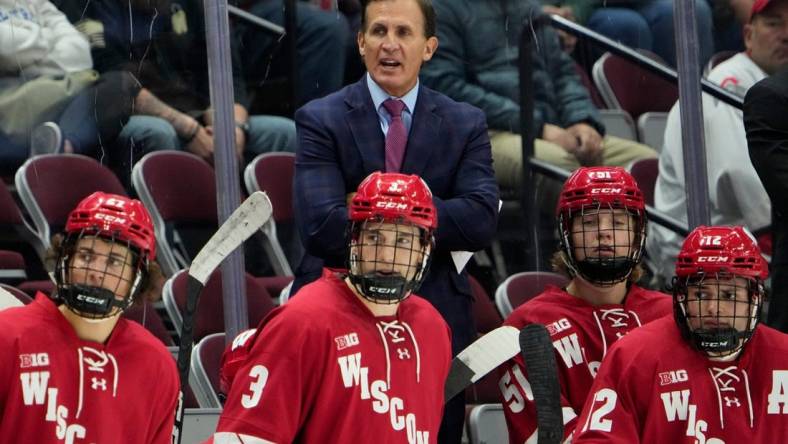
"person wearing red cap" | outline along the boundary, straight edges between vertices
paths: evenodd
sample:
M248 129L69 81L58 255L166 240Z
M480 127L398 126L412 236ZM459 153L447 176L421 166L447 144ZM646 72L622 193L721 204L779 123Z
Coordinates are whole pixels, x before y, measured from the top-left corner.
M554 268L572 278L566 287L548 286L543 293L515 309L504 322L519 329L531 323L545 324L554 345L560 380L565 440L571 437L577 416L586 398L601 361L613 343L633 329L670 312L670 298L664 294L644 289L634 283L642 272L639 265L646 233L645 205L643 195L632 176L620 167L584 167L577 170L565 183L560 195L557 213L561 249L554 257ZM501 367L499 384L511 443L535 442L537 435L536 412L530 385L522 357L518 356Z
M633 332L613 346L603 362L577 424L573 443L696 443L711 444L734 443L771 444L784 442L788 432L788 336L760 324L760 311L765 298L764 281L768 276L768 267L752 235L741 227L701 226L691 232L684 242L677 259L673 281L673 316L667 316Z
M746 147L746 135L741 110L705 94L702 98L705 148L706 152L711 223L715 225L741 225L756 233L765 253L770 254L768 234L762 236L762 232L771 222L771 202L750 160ZM757 0L752 4L750 21L744 27L745 51L737 54L715 67L708 76L708 80L743 98L750 87L788 63L788 0ZM659 175L655 186L654 207L677 220L687 223L687 199L683 161L684 150L688 148L683 145L679 102L670 111L666 124L664 142L659 161ZM670 279L674 262L682 242L682 236L668 229L654 224L646 248L661 283Z
M54 279L58 288L52 297L39 293L30 305L0 311L0 323L3 331L0 339L0 443L142 443L163 444L172 442L174 420L179 398L179 381L175 362L163 344L142 326L120 317L121 313L151 291L152 279L161 273L153 262L156 250L154 232L150 216L140 201L97 191L81 201L68 217L64 233L54 237L50 256L55 262Z
M222 378L230 390L212 442L217 443L417 443L436 443L443 410L443 387L451 361L450 328L431 304L415 294L428 268L438 216L430 190L419 176L374 172L361 183L349 206L350 235L347 270L324 269L322 277L301 289L299 295L270 313L254 331L242 333L223 357Z

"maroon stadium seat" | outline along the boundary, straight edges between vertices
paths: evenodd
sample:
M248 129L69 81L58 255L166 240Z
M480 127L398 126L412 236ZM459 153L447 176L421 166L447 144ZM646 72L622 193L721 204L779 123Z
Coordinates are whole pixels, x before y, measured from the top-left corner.
M258 155L246 168L244 174L246 189L249 194L260 190L265 191L271 201L273 208L273 220L264 225L262 231L266 240L264 248L277 275L292 276L290 263L297 263L303 253L295 229L292 202L295 155L292 153L274 152ZM280 241L280 237L285 239L284 245L289 247L287 254Z
M497 287L495 298L497 307L503 316L506 317L516 308L523 303L540 294L547 285L554 285L562 287L568 284L569 280L566 276L556 273L544 271L533 271L529 272L522 272L511 275L502 283Z
M162 319L152 304L145 302L143 303L134 305L125 311L122 316L125 318L138 323L144 327L163 342L165 346L174 346L175 344Z
M149 210L154 223L160 263L165 275L171 276L179 270L188 266L195 255L217 228L218 224L215 177L213 168L205 160L191 153L176 151L157 151L148 154L135 164L132 173L132 183L141 200ZM172 173L177 172L177 177Z
M27 160L16 173L15 182L21 201L31 218L38 238L45 248L49 247L52 234L60 232L65 225L68 215L82 199L97 191L102 191L125 196L126 192L119 180L111 170L90 157L74 154L37 155Z
M595 62L592 72L594 81L608 108L626 110L636 121L641 114L651 111L668 112L678 98L678 89L676 85L641 67L621 57L607 53Z
M0 250L0 281L7 283L20 281L26 279L26 269L24 257L19 252L4 250Z
M220 385L219 371L220 371L222 355L225 349L225 333L217 333L206 336L198 342L191 356L191 368L189 385L191 386L200 408L220 408L222 405L219 397Z
M224 326L221 270L217 270L209 278L201 294L194 317L194 338L195 342L212 333L224 332ZM174 325L177 332L181 334L182 314L185 305L188 274L187 270L182 270L167 280L164 286L162 296L165 308ZM260 279L246 273L245 275L248 319L248 325L254 328L274 307L274 302Z
M21 302L26 305L32 302L34 300L30 296L21 290L8 284L4 284L0 283L0 288L6 291L12 295Z
M636 181L641 191L643 192L645 203L652 206L654 205L654 195L656 182L659 171L659 162L658 158L650 158L646 159L641 159L633 162L629 168L631 174Z

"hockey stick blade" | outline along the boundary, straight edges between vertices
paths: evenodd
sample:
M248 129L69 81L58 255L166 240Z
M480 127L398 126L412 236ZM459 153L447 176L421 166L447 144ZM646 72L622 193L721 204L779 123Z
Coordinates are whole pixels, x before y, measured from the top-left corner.
M516 355L520 350L518 339L519 331L513 326L503 326L491 331L478 339L462 351L453 359L449 374L446 381L444 391L444 400L447 402L491 371Z
M185 397L185 389L188 385L193 336L193 320L200 294L209 277L222 261L254 233L262 227L272 217L272 205L267 195L263 192L257 191L247 198L218 229L197 254L190 265L188 274L186 303L182 315L182 324L177 364L182 390L181 403ZM183 424L183 409L181 405L176 415L177 442L180 443Z
M270 218L272 214L272 205L265 192L257 191L247 198L231 215L208 241L193 260L189 269L189 274L204 285L210 275L223 260L255 232L261 228Z
M533 394L537 417L537 443L542 444L560 444L563 439L563 418L560 397L560 384L553 346L547 329L541 324L529 324L522 329L519 336L519 342Z

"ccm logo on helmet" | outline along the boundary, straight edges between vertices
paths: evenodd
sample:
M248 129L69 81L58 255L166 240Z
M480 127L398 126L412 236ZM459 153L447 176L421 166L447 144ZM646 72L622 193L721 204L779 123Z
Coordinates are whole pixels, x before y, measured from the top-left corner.
M623 190L620 188L592 188L590 191L591 194L606 194L615 193L619 193Z
M376 208L390 209L405 210L408 208L408 205L404 203L392 202L386 202L380 201L375 204Z
M696 260L700 263L721 263L729 261L729 257L723 256L701 256Z
M96 219L103 220L107 222L116 222L120 224L122 224L126 223L126 219L122 217L118 217L111 215L102 213L98 213L94 215Z

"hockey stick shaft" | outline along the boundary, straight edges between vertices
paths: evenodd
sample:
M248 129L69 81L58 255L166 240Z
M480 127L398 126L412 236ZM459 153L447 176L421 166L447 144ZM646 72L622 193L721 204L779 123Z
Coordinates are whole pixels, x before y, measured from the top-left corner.
M183 406L189 375L193 341L194 314L196 310L200 294L210 276L222 261L271 218L272 212L271 202L265 193L258 191L249 196L230 216L206 243L191 263L188 274L186 303L182 315L182 324L177 364L181 385L181 403L176 414L177 443L181 443L184 410Z
M563 439L563 419L560 395L560 385L553 347L548 331L542 324L529 324L520 331L519 340L521 350L533 394L537 417L537 443L542 444L560 444Z

